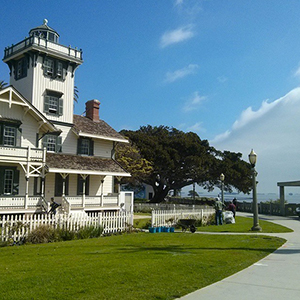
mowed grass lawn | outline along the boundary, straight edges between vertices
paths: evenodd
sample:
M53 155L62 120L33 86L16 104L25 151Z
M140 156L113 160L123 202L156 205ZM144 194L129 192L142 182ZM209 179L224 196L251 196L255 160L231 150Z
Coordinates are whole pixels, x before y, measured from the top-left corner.
M283 239L272 237L252 235L208 235L185 233L137 233L83 240L46 244L19 246L0 248L0 299L7 299L99 299L140 299L174 299L219 280L247 267L272 252L284 243Z

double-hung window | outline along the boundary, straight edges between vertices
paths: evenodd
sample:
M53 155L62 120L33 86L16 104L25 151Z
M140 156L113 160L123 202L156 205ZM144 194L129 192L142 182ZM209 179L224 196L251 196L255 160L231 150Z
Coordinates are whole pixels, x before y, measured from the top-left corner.
M20 147L21 145L21 133L22 131L20 127L19 127L21 123L15 122L4 122L0 121L0 145L5 146L16 147Z
M94 144L92 139L88 138L79 138L78 141L77 150L77 154L82 155L93 156L94 154Z
M48 134L43 139L43 147L44 147L50 152L61 152L62 150L62 137L54 135Z
M50 115L60 116L63 115L63 104L62 93L61 93L54 91L46 90L46 93L44 97L44 112Z
M65 79L66 71L66 67L65 69L64 64L62 61L52 58L46 57L43 64L44 74L47 78L48 77L55 79L60 79L64 80Z
M19 186L19 171L16 167L8 166L0 166L0 195L14 195L18 194Z
M20 59L15 63L15 79L17 80L27 76L27 68L28 62L26 57L24 57Z

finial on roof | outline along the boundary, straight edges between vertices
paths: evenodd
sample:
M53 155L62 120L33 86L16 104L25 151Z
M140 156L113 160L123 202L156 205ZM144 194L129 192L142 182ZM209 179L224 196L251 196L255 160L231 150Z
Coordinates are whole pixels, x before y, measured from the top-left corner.
M48 21L49 20L45 19L43 21L43 25L47 25Z

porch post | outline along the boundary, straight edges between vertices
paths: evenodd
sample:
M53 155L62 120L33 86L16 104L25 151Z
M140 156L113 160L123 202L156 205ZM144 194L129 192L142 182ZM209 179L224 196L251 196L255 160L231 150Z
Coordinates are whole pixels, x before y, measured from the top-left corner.
M284 186L280 186L279 188L280 194L280 211L282 216L285 216L285 201Z
M101 196L100 205L102 208L103 204L103 186L104 180L101 180Z
M25 199L24 208L27 209L28 205L28 200L29 184L29 177L26 176L25 178L26 182L25 191Z

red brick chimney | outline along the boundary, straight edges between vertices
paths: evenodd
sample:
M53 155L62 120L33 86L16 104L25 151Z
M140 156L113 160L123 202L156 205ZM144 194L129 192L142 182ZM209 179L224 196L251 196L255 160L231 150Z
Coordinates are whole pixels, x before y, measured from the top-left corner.
M86 102L86 117L87 117L93 121L95 122L99 122L99 111L100 101L95 99L91 100Z

